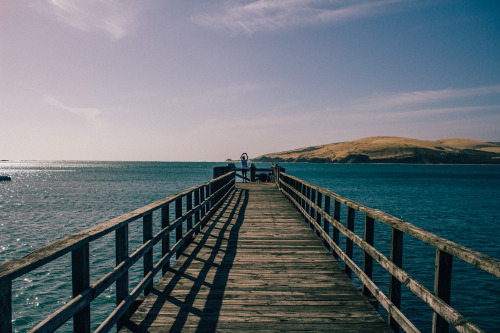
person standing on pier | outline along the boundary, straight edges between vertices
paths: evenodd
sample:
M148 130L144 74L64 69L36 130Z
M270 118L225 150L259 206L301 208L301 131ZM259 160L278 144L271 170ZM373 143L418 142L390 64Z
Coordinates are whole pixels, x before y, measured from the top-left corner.
M247 172L248 166L247 161L248 163L248 157L247 153L243 153L240 157L242 166L242 170L243 182L246 182L247 178Z

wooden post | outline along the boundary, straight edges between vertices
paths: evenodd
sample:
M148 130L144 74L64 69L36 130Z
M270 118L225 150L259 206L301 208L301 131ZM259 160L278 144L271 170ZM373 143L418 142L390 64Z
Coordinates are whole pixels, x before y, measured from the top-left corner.
M0 332L12 332L12 281L8 281L0 285Z
M192 192L191 192L186 195L187 201L186 207L186 211L189 212L193 209L193 196ZM187 231L190 231L193 227L193 220L192 216L191 216L187 218Z
M334 200L334 212L333 217L335 221L340 222L340 202L336 200ZM333 234L332 235L332 239L335 244L339 245L339 230L334 225L332 230ZM334 258L338 259L339 258L337 253L334 250L333 253Z
M175 200L175 220L179 219L182 215L182 197L180 197ZM183 230L182 223L176 227L176 243L180 241L182 238L182 228ZM178 250L176 254L176 258L180 258L179 257L182 252L182 250Z
M170 222L169 209L169 205L166 205L161 208L161 228L163 229L169 226ZM170 250L170 232L163 237L162 242L162 257L166 256ZM167 263L163 266L162 271L163 275L165 275L168 271L169 263Z
M75 298L88 288L90 287L90 272L89 249L89 243L83 244L83 246L72 251L72 280L73 298ZM73 316L73 322L74 332L87 333L91 331L90 308L90 304Z
M326 195L325 194L325 199L324 210L327 215L330 215L330 197ZM323 228L328 237L332 237L330 235L330 224L325 218L323 221ZM326 240L324 240L324 244L328 250L329 251L333 250L331 248L331 247Z
M200 195L201 189L198 188L194 193L194 206L196 207L200 205ZM196 225L199 223L201 215L201 211L199 210L197 210L194 216L194 224ZM199 233L199 229L196 229L195 231L195 235L197 235Z
M219 180L214 183L214 190L213 194L214 193L218 192L217 193L215 196L214 203L214 208L220 200L222 196L222 193L218 191L221 189L222 189L222 185L223 181L221 180Z
M147 242L153 238L153 214L151 213L143 216L143 243ZM153 270L153 248L144 254L143 263L143 272L145 276ZM147 296L153 289L153 281L150 281L144 290L144 295Z
M228 165L226 166L217 166L213 168L213 178L217 178L229 172L230 170L230 166Z
M316 231L317 236L321 236L320 229L322 227L321 223L322 219L322 215L317 211L316 212L316 221L318 225L319 228ZM319 208L322 208L322 203L323 197L321 192L320 194L319 190L317 193L316 204Z
M186 195L187 202L186 203L186 212L190 212L193 208L193 197L192 192L191 192ZM189 232L193 227L193 218L194 217L190 216L187 218L186 227L187 232ZM191 242L193 238L191 237L191 238L186 240L186 242L183 247L186 248Z
M124 260L128 257L128 225L125 225L115 231L116 265L120 264ZM121 277L117 279L116 284L116 302L117 306L128 296L129 282L129 274L128 269ZM120 319L117 326L119 330L124 324L122 319ZM123 318L127 318L129 314L124 314Z
M311 195L311 189L310 187L306 185L305 188L305 195L307 199L310 199ZM308 202L306 202L306 206L305 210L307 215L310 215L310 206Z
M396 265L402 269L403 247L403 237L404 233L402 231L392 228L391 255L391 261ZM401 282L391 274L390 276L389 289L389 297L392 303L399 309L401 305ZM388 321L391 328L395 333L399 332L399 326L392 316L389 316Z
M306 189L306 185L305 185L302 183L301 182L300 188L301 194L304 196L306 196L307 192ZM301 204L303 209L307 211L307 208L305 199L301 199Z
M313 203L317 202L316 201L316 190L314 189L310 189L310 201ZM315 210L311 204L309 215L313 218L311 219L315 219ZM309 223L310 228L314 230L314 225L311 223Z
M300 195L301 193L302 195L302 183L298 181L297 180L297 185L296 183L297 189L297 194L298 206L304 208L304 201Z
M200 189L200 204L204 202L206 198L205 193L206 195L206 186L202 186ZM200 214L200 219L202 219L205 217L206 213L206 206L205 206L201 209ZM201 227L203 227L202 225Z
M280 175L284 172L284 168L280 167L282 166L277 166L277 171L278 179L277 177L278 183L278 188L281 189L282 176Z
M375 244L374 243L374 218L367 216L365 216L365 222L364 241L371 245ZM373 258L364 250L363 266L363 270L366 275L372 280L373 268ZM364 296L370 297L371 293L364 283L363 285L362 290Z
M215 166L213 169L213 178L216 178L220 176L221 174L221 167L219 166Z
M348 207L347 218L347 229L354 231L354 227L355 209L351 207ZM345 248L345 252L348 257L352 259L353 255L353 241L346 236ZM349 266L345 263L344 264L344 270L346 274L350 277L351 277L351 273L352 271Z
M440 298L448 304L450 304L451 298L451 288L452 266L453 256L436 248L435 274L434 289L434 294ZM449 323L440 316L434 311L433 316L432 333L440 333L449 332Z
M208 207L210 211L214 206L215 204L214 192L215 194L215 185L216 184L213 183L209 184L208 189L207 198L210 198Z
M250 180L251 182L255 182L256 180L256 168L254 164L252 163L250 166Z

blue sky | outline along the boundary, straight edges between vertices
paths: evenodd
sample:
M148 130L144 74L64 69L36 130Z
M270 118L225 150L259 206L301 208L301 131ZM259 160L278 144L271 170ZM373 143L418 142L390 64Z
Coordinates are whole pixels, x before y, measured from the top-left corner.
M500 141L500 1L317 0L191 1L46 0L24 1L5 0L0 2L0 159L45 159L196 161L217 161L239 157L244 150L252 157L266 153L380 135L399 136L430 140L449 138L465 138L484 141Z

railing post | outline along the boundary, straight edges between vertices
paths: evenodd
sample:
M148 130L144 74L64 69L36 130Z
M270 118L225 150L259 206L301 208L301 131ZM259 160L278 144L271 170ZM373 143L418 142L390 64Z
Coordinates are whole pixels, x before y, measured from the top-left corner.
M336 200L334 200L334 212L333 217L335 221L340 222L340 202ZM339 229L334 226L333 225L333 229L332 238L333 241L338 247L339 243ZM333 253L334 258L338 259L338 255L334 250Z
M187 202L186 203L186 212L191 212L191 211L193 207L193 197L192 192L191 192L186 195ZM192 215L187 218L186 227L187 232L189 232L193 227L193 219ZM190 237L192 238L186 240L186 242L184 246L184 248L187 247L192 240L194 238Z
M402 268L403 250L403 237L404 233L398 229L392 228L391 255L391 261L398 267ZM390 276L389 289L389 297L392 303L399 309L401 305L401 282L391 274ZM395 333L399 332L399 325L390 314L388 320L391 328Z
M295 205L298 209L301 205L301 199L299 195L300 191L300 182L296 180L293 181L294 189L294 197L296 201Z
M310 199L311 203L315 203L316 201L316 190L314 189L310 189ZM315 212L316 212L312 205L311 204L309 214L312 219L315 219ZM310 228L314 230L314 226L313 223L309 223Z
M311 188L309 186L305 185L305 195L306 199L310 200L311 194ZM306 200L305 206L305 210L307 215L312 215L309 213L311 213L310 209L310 205Z
M316 211L316 221L318 225L318 230L317 228L316 233L319 237L321 235L320 230L322 227L321 223L322 217L322 216L319 211ZM322 202L323 198L322 193L321 193L318 191L317 190L316 205L320 208L322 208Z
M207 198L208 200L207 211L208 209L207 214L208 216L210 211L213 207L214 203L213 193L214 195L214 184L212 183L207 186Z
M0 332L12 332L12 281L8 281L0 285Z
M303 196L304 197L306 197L307 193L306 186L305 184L301 183L300 188L301 193ZM307 212L307 204L305 199L303 198L302 197L301 201L302 208Z
M143 243L145 243L152 239L153 239L153 214L149 213L143 217ZM143 261L143 270L144 276L150 273L153 269L153 248L152 248L144 254ZM153 281L150 281L144 290L144 295L147 296L153 289Z
M177 221L182 215L182 197L180 197L175 200L175 220ZM182 223L176 227L176 243L178 243L182 238L182 228L183 230ZM176 258L179 258L182 252L182 249L179 249L176 254Z
M277 185L278 189L281 189L281 183L280 185L281 177L281 167L277 165L275 167L275 181Z
M206 191L206 187L204 186L203 185L200 189L200 203L201 203L205 202L206 196L205 197ZM204 219L204 218L206 214L206 206L207 205L203 206L200 212L200 219ZM203 226L204 225L200 226L203 227Z
M167 204L161 208L161 228L163 229L169 226L170 222L169 209L169 205ZM163 237L162 242L162 258L166 256L170 250L170 232ZM165 275L168 271L169 263L167 263L163 266L162 271L163 275Z
M128 225L124 225L115 231L116 261L116 265L118 265L124 260L128 257ZM116 304L118 305L128 296L129 280L129 274L128 269L121 277L117 279L116 284ZM120 329L124 324L122 318L118 322L117 328ZM129 314L125 314L123 317L127 318Z
M450 304L451 298L451 286L452 266L453 256L436 248L435 274L434 289L434 294L440 298L448 304ZM449 323L440 316L434 311L433 316L432 333L440 333L449 332Z
M89 249L89 243L87 243L82 246L72 251L72 283L73 299L90 287L90 272ZM73 322L74 332L86 333L91 331L90 308L90 304L73 316Z
M364 237L364 241L370 245L374 245L374 218L367 216L365 216L365 226ZM373 258L364 250L363 266L363 270L370 280L372 279L373 265ZM371 293L364 283L361 291L366 297L370 297Z
M325 197L324 210L327 215L330 215L330 197L327 195L325 195ZM325 219L323 221L323 228L326 234L330 237L330 222ZM329 244L326 240L324 240L324 244L328 250L329 251L331 251L332 250L330 245Z
M354 227L355 209L351 207L348 207L347 218L347 226L346 224L347 229L354 232ZM347 256L351 259L353 258L353 241L346 236L345 247L345 252ZM351 273L352 271L349 266L345 263L344 264L344 270L346 274L350 277L351 277Z
M298 182L297 187L297 191L301 194L303 195L304 193L303 189L304 187L302 183L300 182ZM305 209L305 202L303 198L301 197L299 197L299 204L302 209Z
M250 166L250 180L251 182L255 182L256 180L256 168L254 164L252 163Z
M199 188L194 191L194 206L197 207L200 205L200 195L201 189ZM194 219L194 224L197 225L200 221L201 214L201 210L199 209L195 212ZM195 235L197 235L199 233L199 229L196 229L195 231Z
M186 208L187 212L190 212L192 210L193 206L193 197L192 192L191 192L186 195L187 201ZM193 220L192 216L191 216L187 218L187 231L190 231L193 227Z

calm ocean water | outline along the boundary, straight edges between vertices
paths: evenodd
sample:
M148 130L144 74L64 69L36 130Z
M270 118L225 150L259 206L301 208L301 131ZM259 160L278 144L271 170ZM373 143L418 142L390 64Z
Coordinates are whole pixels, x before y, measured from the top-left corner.
M96 225L162 198L211 179L213 167L224 163L156 162L51 162L0 162L0 175L11 175L12 182L0 182L0 262L21 257L37 248L60 238ZM373 208L380 209L448 239L500 259L500 166L425 165L301 164L283 164L287 172ZM25 332L53 311L71 299L70 256L64 257L15 281L13 285L14 326L17 332ZM456 259L453 264L452 305L487 332L495 332L500 325L500 294L499 281ZM403 267L431 290L433 289L434 249L406 236ZM101 242L91 245L91 274L93 283L114 264L114 238L112 234ZM407 293L403 288L403 311L424 332L430 331L432 313L415 297ZM92 304L93 329L97 327L115 303L114 291L111 287ZM390 228L377 224L375 244L388 256L390 240ZM385 289L388 284L387 273L375 266L374 281ZM132 283L138 280L142 270L140 261L130 277ZM357 216L355 232L363 234L363 218ZM355 254L356 262L361 263L361 254L358 250ZM61 331L71 331L71 324L62 327ZM345 211L341 217L345 222ZM256 164L263 167L270 164ZM141 241L132 239L132 243Z

